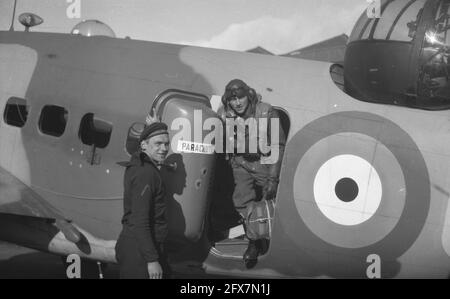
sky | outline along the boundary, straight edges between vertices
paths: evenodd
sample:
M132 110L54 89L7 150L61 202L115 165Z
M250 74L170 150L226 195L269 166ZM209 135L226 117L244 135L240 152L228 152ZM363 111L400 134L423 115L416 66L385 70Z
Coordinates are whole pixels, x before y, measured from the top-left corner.
M74 26L83 20L96 19L108 24L119 38L129 37L135 39L170 43L194 45L206 47L243 51L259 46L276 54L284 54L343 33L349 34L358 18L368 6L367 0L125 0L18 0L16 17L24 12L33 12L44 19L44 23L30 30L35 31L69 33ZM8 30L11 22L14 0L0 0L0 30ZM16 21L14 26L16 30L23 30L23 26ZM79 19L75 10L69 9L76 6L79 2Z

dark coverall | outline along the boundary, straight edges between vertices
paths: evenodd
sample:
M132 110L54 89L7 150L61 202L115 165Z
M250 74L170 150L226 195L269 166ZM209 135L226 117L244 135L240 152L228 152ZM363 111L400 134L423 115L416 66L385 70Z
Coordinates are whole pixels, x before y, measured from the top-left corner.
M247 207L250 202L261 200L264 195L264 188L273 183L278 184L279 175L285 144L286 138L280 122L279 135L279 140L271 140L270 118L279 118L277 111L269 104L260 101L258 97L254 97L249 106L243 119L247 119L251 117L255 118L257 121L262 118L266 118L268 126L267 131L267 138L274 146L278 146L279 150L278 160L272 164L262 164L260 159L264 156L260 153L240 153L236 152L228 156L233 172L235 187L233 194L233 201L236 209L244 218L247 213ZM236 118L237 116L231 108L222 106L217 113L226 124L226 118ZM245 133L246 150L249 150L249 142L258 142L258 140L251 140L254 136L250 136L247 129ZM238 139L235 139L235 147L238 148Z
M149 278L147 267L147 263L158 261L166 274L167 265L164 254L163 245L168 233L168 227L166 219L166 206L164 198L165 194L163 182L161 178L159 170L152 160L144 153L139 152L132 156L130 162L125 164L126 168L124 179L124 215L122 219L123 228L116 245L116 258L120 267L120 278L140 278L144 279Z

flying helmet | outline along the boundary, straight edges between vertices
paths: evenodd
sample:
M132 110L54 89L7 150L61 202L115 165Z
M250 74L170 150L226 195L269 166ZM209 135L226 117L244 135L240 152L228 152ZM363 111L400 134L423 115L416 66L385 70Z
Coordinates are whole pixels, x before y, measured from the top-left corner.
M222 102L225 106L226 105L228 101L235 97L240 98L242 98L249 95L250 87L243 81L239 79L232 79L226 86L224 95L222 97Z

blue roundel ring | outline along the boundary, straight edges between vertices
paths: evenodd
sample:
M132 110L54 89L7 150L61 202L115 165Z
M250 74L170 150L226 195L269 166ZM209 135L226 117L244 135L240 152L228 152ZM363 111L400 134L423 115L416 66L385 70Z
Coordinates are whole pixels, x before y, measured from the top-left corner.
M323 254L331 252L356 257L366 257L371 254L377 254L386 259L394 260L408 250L418 237L424 227L430 205L430 178L425 161L419 149L411 137L406 132L393 122L380 116L364 112L340 112L322 117L310 123L294 135L286 148L285 165L294 165L294 167L284 167L283 179L280 183L280 190L286 190L283 202L279 202L278 206L281 224L288 237L300 248L317 259L324 259ZM353 227L340 225L329 220L325 215L318 212L318 205L314 206L313 178L321 166L330 159L339 155L353 155L364 159L375 166L381 179L381 185L386 184L386 190L381 199L380 207L396 209L397 216L389 226L384 225L382 234L376 231L381 229L380 221L369 221ZM361 154L361 147L348 142L341 147L335 142L336 136L345 135L363 135L374 142L371 149L377 146L385 149L377 164L370 155ZM313 217L308 211L309 219L299 209L299 200L306 202L315 209ZM366 238L362 242L353 242L360 245L353 246L338 241L340 237L350 239ZM404 190L403 198L392 191L393 187ZM317 230L327 231L330 239L321 233ZM323 143L330 143L324 148ZM299 199L299 193L303 199Z

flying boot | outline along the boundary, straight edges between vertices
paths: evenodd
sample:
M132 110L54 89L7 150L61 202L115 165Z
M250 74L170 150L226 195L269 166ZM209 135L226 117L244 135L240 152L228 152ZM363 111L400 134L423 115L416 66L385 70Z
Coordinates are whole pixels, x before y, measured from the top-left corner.
M247 268L251 268L255 266L260 252L259 243L258 245L258 240L249 240L249 242L248 247L243 256L243 259L245 264Z

